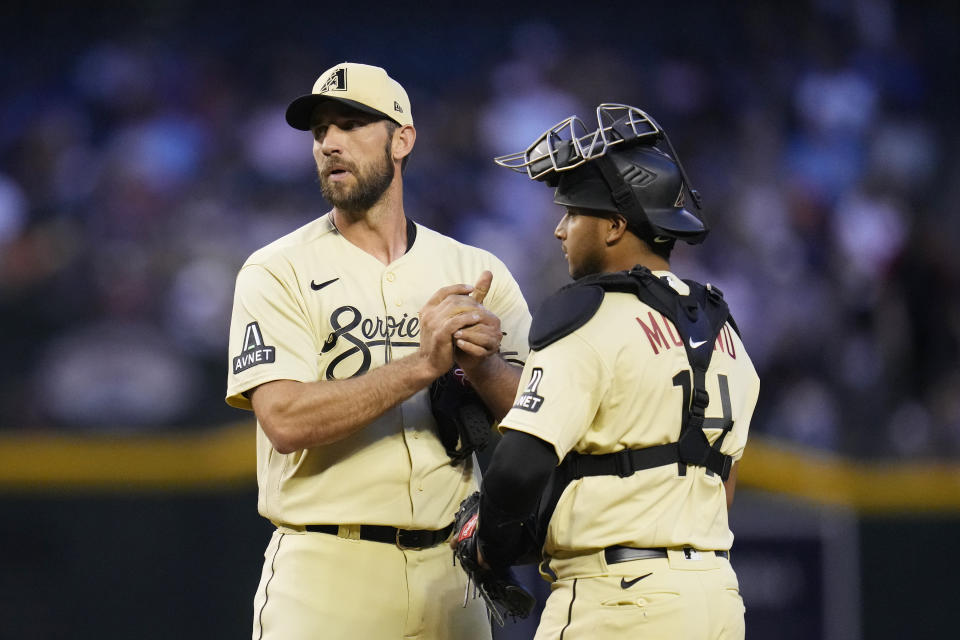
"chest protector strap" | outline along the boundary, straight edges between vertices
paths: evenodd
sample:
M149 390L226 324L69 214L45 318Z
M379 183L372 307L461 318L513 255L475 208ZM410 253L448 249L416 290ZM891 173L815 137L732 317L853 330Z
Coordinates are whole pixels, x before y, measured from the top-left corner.
M628 477L637 471L678 463L680 475L685 475L687 465L706 467L709 473L728 480L733 458L720 452L723 440L733 425L729 394L721 393L723 418L705 418L705 410L709 403L705 380L717 337L727 321L740 334L719 289L688 280L683 281L691 288L688 295L681 295L668 284L643 267L637 266L629 271L585 277L571 285L599 288L603 291L630 293L674 323L682 340L692 373L692 381L684 371L673 379L684 390L684 408L679 441L638 449L626 449L612 454L592 455L569 452L551 477L539 509L538 528L543 540L550 517L566 485L573 480L588 476L609 475ZM719 428L723 431L711 447L703 428ZM571 331L556 331L554 335L565 335ZM720 384L724 385L727 379L720 377Z
M600 455L568 454L560 466L568 481L590 475L615 475L626 477L639 470L675 463L680 464L680 474L684 474L686 465L702 466L726 480L729 476L732 459L718 451L726 434L733 427L730 406L723 406L723 419L707 421L704 414L710 399L705 387L706 373L712 357L715 342L724 325L729 321L735 327L721 292L711 286L685 280L690 290L687 296L680 295L668 284L643 267L635 267L629 271L595 276L580 280L578 284L601 287L605 291L633 293L643 302L670 320L676 327L684 346L693 376L692 382L679 376L675 379L684 390L684 413L680 436L677 442L640 449L630 449L611 454ZM707 440L703 427L723 429L712 447Z

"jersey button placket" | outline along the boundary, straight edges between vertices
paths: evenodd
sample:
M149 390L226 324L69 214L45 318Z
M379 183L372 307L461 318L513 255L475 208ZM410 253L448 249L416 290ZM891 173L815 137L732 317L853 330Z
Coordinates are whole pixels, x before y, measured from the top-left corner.
M420 441L420 435L417 429L405 425L403 431L413 467L409 487L415 511L419 510L416 506L422 501L424 492L423 479L418 471L416 461L423 454L422 443L416 441ZM397 285L398 276L394 271L389 270L383 273L381 285L384 302L389 306L390 301L395 308L400 309L405 305ZM397 313L398 318L403 314Z
M395 298L392 284L396 278L394 271L386 271L381 274L381 290L386 316L384 319L385 325L383 334L384 346L385 362L390 362L393 358L391 341L394 337L388 334L392 333L389 321L390 317L395 315L391 311L391 307L389 301Z
M390 286L396 281L397 277L394 271L388 271L384 274L383 279L382 288L385 300L392 298L396 307L402 307L403 303L402 299L394 292L394 287Z

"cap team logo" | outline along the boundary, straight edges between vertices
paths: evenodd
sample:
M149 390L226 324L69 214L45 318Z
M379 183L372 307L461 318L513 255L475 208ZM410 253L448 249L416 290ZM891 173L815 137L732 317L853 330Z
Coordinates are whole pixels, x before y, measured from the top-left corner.
M394 104L394 109L396 112L403 113L403 109L399 102L395 101Z
M512 407L532 412L537 412L542 405L544 398L537 393L539 385L542 381L543 371L541 367L535 367L532 371L530 380L525 388L523 393Z
M330 91L346 91L347 87L346 68L342 67L335 70L320 89L318 93L326 93Z
M248 324L245 331L242 353L233 359L233 373L237 374L256 365L275 362L275 347L265 345L262 336L258 323L256 321Z

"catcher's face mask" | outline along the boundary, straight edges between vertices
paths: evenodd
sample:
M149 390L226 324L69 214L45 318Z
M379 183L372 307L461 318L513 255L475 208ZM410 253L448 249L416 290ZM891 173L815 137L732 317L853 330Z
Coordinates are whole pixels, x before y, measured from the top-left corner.
M665 131L650 115L635 107L605 102L596 108L597 128L591 132L579 117L571 116L561 121L536 138L524 151L497 157L493 160L499 165L526 174L531 178L557 188L554 201L558 204L623 214L637 235L652 241L680 239L692 244L702 242L709 229L701 216L684 209L684 190L688 191L697 210L701 209L700 194L693 189ZM672 156L655 146L662 141L666 144Z

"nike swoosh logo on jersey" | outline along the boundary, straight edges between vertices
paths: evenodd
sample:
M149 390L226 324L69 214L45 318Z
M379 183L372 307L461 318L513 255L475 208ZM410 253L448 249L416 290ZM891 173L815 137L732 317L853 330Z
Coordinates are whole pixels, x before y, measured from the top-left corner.
M641 580L653 574L649 573L642 576L633 579L628 582L625 578L621 578L620 585L622 589L628 589Z
M707 340L697 341L695 342L691 337L689 340L689 344L691 348L695 349L700 347L708 342Z
M314 291L318 291L327 286L340 279L338 278L334 278L327 281L323 282L319 284L315 283L312 279L310 285Z

